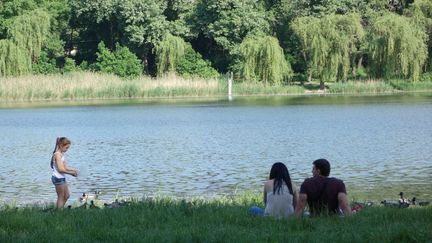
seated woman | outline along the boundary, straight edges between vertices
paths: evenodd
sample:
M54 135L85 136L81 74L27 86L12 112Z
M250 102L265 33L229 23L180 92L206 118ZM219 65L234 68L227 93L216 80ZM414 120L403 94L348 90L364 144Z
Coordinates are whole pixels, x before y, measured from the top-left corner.
M262 216L272 216L278 218L287 218L293 214L295 206L297 202L298 197L298 193L296 188L291 181L291 179L287 168L282 162L276 162L272 167L270 173L269 180L265 183L264 188L264 200L265 208L264 210L260 208L256 207L252 207L250 211L253 215Z

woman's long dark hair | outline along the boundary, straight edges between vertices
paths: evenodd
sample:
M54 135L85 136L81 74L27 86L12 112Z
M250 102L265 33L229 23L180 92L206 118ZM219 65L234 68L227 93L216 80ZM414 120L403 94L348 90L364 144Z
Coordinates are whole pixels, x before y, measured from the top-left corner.
M288 169L287 168L284 164L280 162L275 162L277 163L274 163L271 169L269 179L274 179L274 183L273 192L275 194L280 194L282 187L284 181L287 186L290 192L293 196L293 190L291 180Z

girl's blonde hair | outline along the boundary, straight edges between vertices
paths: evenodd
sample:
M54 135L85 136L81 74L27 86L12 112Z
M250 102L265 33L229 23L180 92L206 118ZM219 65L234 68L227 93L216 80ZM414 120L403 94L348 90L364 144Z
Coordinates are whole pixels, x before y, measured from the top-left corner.
M53 168L54 158L54 153L61 147L59 146L63 146L71 144L71 142L68 138L64 137L57 137L56 142L55 149L54 147L53 155L51 159L51 168Z

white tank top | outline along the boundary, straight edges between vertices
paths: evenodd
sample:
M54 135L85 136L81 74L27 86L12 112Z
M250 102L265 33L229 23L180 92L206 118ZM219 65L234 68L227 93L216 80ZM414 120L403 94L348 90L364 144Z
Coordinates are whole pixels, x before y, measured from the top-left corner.
M268 216L272 216L278 218L287 218L294 213L293 200L293 195L289 193L288 187L284 184L282 187L278 195L278 193L273 194L273 191L267 193L267 200L264 215Z
M65 174L64 173L60 173L58 170L57 164L55 160L55 158L53 158L54 161L53 162L52 175L56 177L57 178L65 178ZM61 162L63 165L64 167L64 163L65 159L63 153L61 157Z

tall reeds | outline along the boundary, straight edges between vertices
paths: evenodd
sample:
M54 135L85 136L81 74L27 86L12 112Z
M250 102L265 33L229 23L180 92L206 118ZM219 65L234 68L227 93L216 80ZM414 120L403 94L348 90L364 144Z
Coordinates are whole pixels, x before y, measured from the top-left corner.
M69 99L73 100L90 99L125 98L167 97L180 96L213 96L222 94L222 87L216 79L205 80L201 79L185 79L171 75L156 79L144 76L130 80L124 80L114 75L86 72L76 72L63 75L35 75L16 77L0 78L0 100L24 101L43 100L60 100Z

